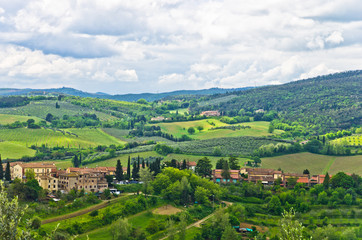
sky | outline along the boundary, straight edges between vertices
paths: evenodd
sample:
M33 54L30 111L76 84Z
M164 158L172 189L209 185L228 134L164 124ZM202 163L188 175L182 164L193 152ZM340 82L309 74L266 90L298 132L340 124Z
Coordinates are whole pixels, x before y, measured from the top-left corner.
M90 92L104 92L112 94L151 92L161 92L184 89L203 89L215 87L230 88L279 84L315 76L350 70L362 69L362 0L222 0L217 1L207 0L121 0L117 1L111 0L0 0L0 88L42 88L71 87Z

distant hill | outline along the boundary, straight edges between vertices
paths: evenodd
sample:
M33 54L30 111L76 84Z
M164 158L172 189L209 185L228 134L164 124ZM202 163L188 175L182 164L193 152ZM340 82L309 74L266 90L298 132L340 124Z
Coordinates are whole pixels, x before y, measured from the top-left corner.
M123 101L130 101L128 102L136 101L142 98L148 101L152 101L159 100L164 98L173 96L202 95L206 95L221 94L238 91L243 91L251 88L252 87L227 89L219 88L214 88L198 90L182 90L169 92L159 93L146 93L134 94L112 95L108 94L99 92L95 93L90 93L78 90L73 88L68 88L64 87L62 88L40 89L22 89L4 88L0 88L0 96L30 95L62 94L83 97L90 97L108 99L118 100Z
M245 91L238 91L228 94L221 94L209 97L205 100L209 103L205 106L202 101L197 105L192 107L192 111L215 110L223 111L225 115L234 116L242 109L248 112L254 112L259 109L267 111L275 110L282 120L292 125L295 122L303 122L305 126L318 132L323 132L349 128L355 126L362 126L362 71L349 71L296 81L281 85L268 86L252 89ZM231 95L235 96L226 102L216 100Z

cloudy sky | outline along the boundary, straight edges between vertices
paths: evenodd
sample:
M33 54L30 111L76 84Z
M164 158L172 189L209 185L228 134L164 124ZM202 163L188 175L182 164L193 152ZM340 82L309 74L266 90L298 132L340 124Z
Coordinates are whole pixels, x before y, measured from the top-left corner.
M200 89L214 87L222 87L226 88L278 84L309 77L347 70L362 69L362 1L356 0L266 0L229 0L197 0L162 0L157 1L145 0L60 0L0 0L0 87L30 88L71 87L92 92L122 93L159 92L181 89Z

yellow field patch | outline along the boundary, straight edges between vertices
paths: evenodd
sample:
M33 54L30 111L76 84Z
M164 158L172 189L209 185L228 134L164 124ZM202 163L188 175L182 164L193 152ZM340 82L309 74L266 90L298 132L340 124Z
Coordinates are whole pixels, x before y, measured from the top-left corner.
M171 215L184 211L171 205L166 205L161 207L160 207L154 210L153 211L154 214L165 215Z

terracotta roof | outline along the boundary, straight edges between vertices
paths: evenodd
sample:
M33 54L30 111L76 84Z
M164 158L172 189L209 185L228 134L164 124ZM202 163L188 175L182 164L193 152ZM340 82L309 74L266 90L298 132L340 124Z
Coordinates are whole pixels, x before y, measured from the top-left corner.
M197 166L197 163L193 161L189 162L188 161L188 166Z
M300 177L302 178L298 178L297 183L309 183L309 179L306 177Z
M19 163L16 165L19 165L23 168L55 168L56 170L56 167L54 163Z

